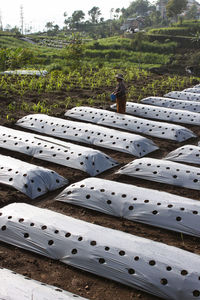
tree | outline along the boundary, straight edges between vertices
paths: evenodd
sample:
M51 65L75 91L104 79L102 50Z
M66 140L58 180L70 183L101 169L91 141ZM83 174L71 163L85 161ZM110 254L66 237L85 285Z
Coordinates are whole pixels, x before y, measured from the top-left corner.
M93 23L97 23L99 22L99 18L101 14L101 12L99 8L99 7L94 6L91 10L88 11L88 14L91 18L91 22Z
M59 26L56 24L57 25L52 24L55 22L47 22L45 26L47 29L47 35L52 36L53 36L57 34L59 30Z
M122 9L119 8L115 9L114 19L115 18L119 19L117 18L119 18L119 13L120 15L121 10Z
M160 12L155 10L155 11L152 12L149 17L150 17L151 25L156 25L161 24L162 21L161 14Z
M146 15L149 10L150 10L151 6L149 1L147 0L136 0L132 2L131 2L130 6L126 9L123 8L121 11L125 18L126 17L133 17L138 15L142 16Z
M198 15L198 9L196 5L194 3L190 8L188 12L187 10L186 17L188 19L196 19Z
M79 33L75 33L77 34L72 34L72 36L69 45L65 48L64 53L64 55L70 64L72 69L76 69L80 67L82 58L83 58L84 54L85 48L83 44L82 39Z
M171 18L175 18L175 19L177 23L178 17L178 15L182 13L187 7L187 0L169 0L166 7L167 15L167 16Z
M54 25L52 24L55 22L47 22L45 26L47 29L48 30L53 30Z
M77 10L73 12L72 16L67 18L67 19L64 20L64 22L69 28L73 30L73 29L77 30L80 29L82 22L81 22L85 17L85 13L81 10ZM65 18L67 16L66 11L64 14Z
M144 32L140 31L140 32L135 33L132 41L131 44L134 50L135 50L138 52L138 56L139 70L141 66L142 52L142 48L144 41L146 41L148 39L146 34Z

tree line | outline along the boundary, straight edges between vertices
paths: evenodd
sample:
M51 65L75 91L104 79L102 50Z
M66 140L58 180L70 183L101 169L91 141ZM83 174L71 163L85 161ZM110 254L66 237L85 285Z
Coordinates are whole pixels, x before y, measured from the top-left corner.
M89 18L86 19L86 14L81 10L75 10L70 17L67 12L63 12L64 20L64 25L62 29L58 25L51 21L47 22L45 26L45 30L49 36L53 36L57 34L62 31L66 33L79 32L84 33L92 38L96 37L101 38L121 33L120 28L125 23L127 19L132 18L142 18L142 28L149 27L153 27L159 25L168 25L172 19L177 21L178 17L182 12L186 10L188 2L187 0L161 0L166 6L166 16L164 19L158 8L161 2L160 0L153 4L148 0L133 0L127 8L110 8L110 17L107 21L103 17L100 8L96 6L92 7L87 13ZM184 18L193 19L198 18L198 7L194 4L187 11ZM20 29L16 27L14 29L8 27L8 31L20 33Z

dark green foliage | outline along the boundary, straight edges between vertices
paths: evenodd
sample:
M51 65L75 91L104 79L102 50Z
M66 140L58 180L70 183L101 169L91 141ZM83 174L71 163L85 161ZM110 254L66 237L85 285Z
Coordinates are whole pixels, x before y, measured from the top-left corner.
M84 52L84 48L85 48L83 44L82 40L79 34L73 34L71 40L69 44L65 49L64 54L67 59L71 65L74 70L80 66L80 63L83 58Z
M0 69L4 71L4 70L9 69L15 69L23 67L33 62L34 58L34 53L30 49L22 48L11 49L5 48L7 49L0 49Z
M180 14L186 9L187 5L187 0L169 0L166 7L167 12L167 16L171 18L175 18L177 20L178 13L179 14Z
M200 30L200 25L196 26L192 26L194 27L187 26L175 27L170 27L162 28L152 29L148 32L151 34L160 34L176 36L192 36L197 30L198 27Z

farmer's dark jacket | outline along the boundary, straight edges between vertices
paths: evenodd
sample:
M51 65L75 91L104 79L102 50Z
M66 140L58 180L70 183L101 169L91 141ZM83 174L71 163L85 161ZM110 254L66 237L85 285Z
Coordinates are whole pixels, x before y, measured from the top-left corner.
M126 88L123 81L120 81L117 85L115 89L114 93L118 99L119 98L124 97L126 94Z

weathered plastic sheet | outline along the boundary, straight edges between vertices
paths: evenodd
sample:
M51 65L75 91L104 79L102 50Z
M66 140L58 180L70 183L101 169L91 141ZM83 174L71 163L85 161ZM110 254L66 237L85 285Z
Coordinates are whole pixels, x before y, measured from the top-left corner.
M168 97L171 98L184 100L191 101L200 101L200 95L193 93L181 91L172 91L164 95L164 97Z
M160 138L174 140L179 142L184 141L195 136L193 132L186 128L181 126L162 122L153 121L118 113L105 110L88 107L76 107L65 112L65 116L83 120L107 126L116 127L122 129L140 133Z
M97 150L69 143L52 138L34 134L12 129L6 127L0 126L0 147L11 150L16 151L44 160L72 168L78 169L88 173L92 176L99 174L117 165L117 163L112 158Z
M168 98L152 96L153 97L148 97L141 100L140 102L144 104L148 104L161 107L166 107L174 109L185 110L198 113L200 112L200 103L194 101L190 101L180 100Z
M200 168L184 165L180 163L165 160L150 158L140 158L142 159L137 159L124 166L119 170L116 173L144 179L152 181L164 183L183 187L198 190L200 190Z
M195 87L197 88L193 87L194 88L187 88L182 91L187 92L193 93L200 94L200 86L199 88Z
M145 118L161 120L171 122L179 123L196 125L200 125L200 114L176 109L172 109L168 108L158 107L142 104L140 104L132 102L127 102L126 105L126 112L132 115ZM116 104L110 106L112 109L116 110Z
M51 117L47 115L41 114L34 114L26 116L19 120L18 119L17 125L26 128L65 139L72 140L111 149L122 152L128 153L136 156L141 157L149 153L158 149L154 142L144 137L130 133L123 132L116 130L111 129L96 125L79 122L71 121L59 118Z
M169 153L168 154L165 158L165 159L174 161L183 162L187 163L200 164L200 147L195 145L187 145L180 147Z
M177 248L119 231L92 224L45 209L21 203L14 203L5 207L0 210L0 240L7 243L26 249L84 270L119 282L135 288L143 290L164 299L175 299L182 300L195 299L200 296L199 280L200 256Z
M39 77L40 76L44 76L48 74L49 73L45 70L10 70L8 71L0 72L1 75L32 75L32 76L34 75Z
M78 299L87 299L71 293L59 288L36 281L28 277L23 276L12 271L4 268L0 268L0 299L5 300L68 300L77 298Z
M69 186L60 193L56 198L56 200L84 207L105 213L137 222L148 224L159 227L191 235L200 237L200 226L198 227L200 216L200 202L198 201L164 192L155 190L117 182L98 178L88 178ZM182 217L182 222L177 222L177 217Z
M41 167L31 164L25 162L8 156L0 155L0 183L6 185L11 186L25 194L32 199L40 196L48 192L48 191L52 191L62 187L68 184L68 180L56 173L56 172L46 168Z

